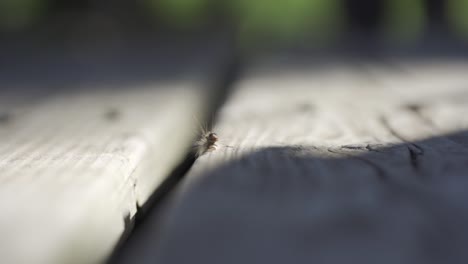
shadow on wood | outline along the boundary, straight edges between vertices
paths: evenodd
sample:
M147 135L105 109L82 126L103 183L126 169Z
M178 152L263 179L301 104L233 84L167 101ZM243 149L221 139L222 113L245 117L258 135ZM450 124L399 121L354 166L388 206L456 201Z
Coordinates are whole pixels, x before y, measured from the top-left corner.
M132 258L122 258L120 262L138 257L141 263L339 263L347 262L358 263L467 263L468 255L465 249L468 242L468 210L466 190L468 186L468 132L464 131L414 142L390 146L360 145L345 145L332 148L321 148L313 146L293 146L264 148L242 156L209 172L197 175L182 188L165 220L158 242L159 247L154 247L150 238L158 235L143 232L136 234L147 239L145 244L139 244L141 252Z

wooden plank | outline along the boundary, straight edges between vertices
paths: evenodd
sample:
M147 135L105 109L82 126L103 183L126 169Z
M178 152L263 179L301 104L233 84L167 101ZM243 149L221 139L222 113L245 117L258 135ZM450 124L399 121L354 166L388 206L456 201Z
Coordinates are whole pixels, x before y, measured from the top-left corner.
M468 110L468 63L452 61L416 61L352 62L311 65L303 64L295 66L294 59L259 61L249 68L220 112L214 130L220 138L218 149L199 158L170 203L160 236L144 233L151 228L142 228L141 256L149 263L345 263L466 263L468 259L465 246L468 241L468 213L466 188L468 183L468 121L465 117Z
M1 111L4 117L0 123L0 210L3 216L0 220L0 255L3 263L101 263L110 254L121 237L127 223L170 172L183 160L198 127L194 115L201 119L212 102L211 94L218 67L224 63L223 55L226 51L221 43L212 42L209 50L193 44L191 50L160 46L159 42L150 48L131 49L127 47L111 52L87 51L73 57L69 52L45 52L27 59L10 60L12 67L2 73ZM36 70L41 74L28 75ZM24 68L14 67L22 63Z

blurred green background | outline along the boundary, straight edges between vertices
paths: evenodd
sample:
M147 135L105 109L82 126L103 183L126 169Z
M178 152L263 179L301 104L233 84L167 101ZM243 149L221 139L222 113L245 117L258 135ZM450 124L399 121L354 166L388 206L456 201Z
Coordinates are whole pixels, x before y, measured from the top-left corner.
M33 29L45 23L57 23L57 19L50 22L52 17L56 17L62 12L92 12L96 10L106 13L116 12L116 18L124 17L128 20L142 19L156 27L162 26L176 30L185 30L190 31L222 25L234 28L241 40L249 41L259 38L268 39L292 39L306 36L318 39L332 39L338 35L359 33L372 34L376 31L380 35L390 39L409 41L417 39L429 29L434 30L447 31L456 36L463 38L468 37L468 0L388 0L384 1L374 0L213 0L159 0L117 1L103 0L88 1L42 0L0 0L0 32L16 32Z

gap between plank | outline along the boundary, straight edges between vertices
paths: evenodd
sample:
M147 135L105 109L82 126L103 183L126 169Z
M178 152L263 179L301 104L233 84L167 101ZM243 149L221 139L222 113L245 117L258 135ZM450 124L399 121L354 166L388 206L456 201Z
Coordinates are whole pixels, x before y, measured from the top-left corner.
M180 164L175 168L147 200L143 206L137 206L137 211L132 219L129 215L124 218L125 230L115 248L114 251L109 258L108 263L117 263L123 251L125 251L126 244L131 240L131 236L134 231L138 230L149 214L157 214L161 213L161 206L170 194L177 186L191 168L196 159L194 154L191 149L187 149L187 154ZM213 79L211 91L215 91L213 98L213 102L208 109L207 122L210 126L214 122L217 112L229 96L233 85L238 78L242 68L242 60L239 52L233 52L231 56L227 59L227 63L214 75L219 77Z

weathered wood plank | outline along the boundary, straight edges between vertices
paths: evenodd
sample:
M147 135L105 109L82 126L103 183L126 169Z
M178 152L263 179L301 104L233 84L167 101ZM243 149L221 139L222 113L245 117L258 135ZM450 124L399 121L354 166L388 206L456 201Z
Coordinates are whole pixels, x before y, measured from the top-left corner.
M468 123L465 117L468 110L468 80L466 76L468 64L450 61L418 62L394 62L392 67L379 63L350 63L294 67L292 59L285 63L258 63L251 67L219 114L215 130L221 139L217 150L199 158L175 195L164 221L162 236L155 238L159 246L152 249L150 235L145 236L146 261L161 263L338 263L467 263L468 256L464 248L468 240L468 230L464 224L468 219L466 187L468 183Z
M192 45L191 52L186 49L152 47L143 49L122 49L107 54L86 52L73 58L53 53L22 60L24 69L13 67L2 72L0 83L4 88L0 97L1 112L6 116L0 124L0 210L3 216L0 220L0 258L3 263L92 263L101 262L110 254L124 232L126 221L134 216L138 207L144 204L157 187L185 156L198 128L194 115L202 118L211 103L212 86L220 65L224 63L222 43L212 42L209 50ZM42 74L27 75L36 69ZM12 65L19 63L12 58Z

